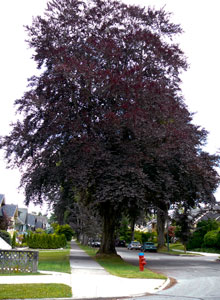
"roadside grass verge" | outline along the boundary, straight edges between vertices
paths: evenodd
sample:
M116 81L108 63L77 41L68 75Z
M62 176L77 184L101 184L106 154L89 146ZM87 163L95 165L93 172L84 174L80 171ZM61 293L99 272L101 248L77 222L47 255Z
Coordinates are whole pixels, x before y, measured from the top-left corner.
M118 256L116 255L110 255L96 256L97 250L88 246L83 246L85 245L78 244L82 250L84 250L87 254L91 256L107 271L111 274L117 276L127 278L133 278L162 279L166 279L167 277L161 274L156 273L149 270L145 268L144 271L139 271L139 267L137 266L132 265L126 262Z
M193 249L187 250L188 253L185 254L192 255L196 255L195 253L190 253L190 251L195 252L200 252L211 253L220 254L220 249L212 248L197 248ZM179 250L184 251L184 247L183 244L179 243L174 243L176 244L169 244L170 251L171 250ZM173 252L176 254L179 252ZM198 255L200 254L196 254Z
M51 271L67 273L71 273L70 263L69 260L70 251L69 249L66 249L62 250L39 250L39 257L38 270L45 271Z
M212 248L198 248L194 249L191 249L191 251L200 252L211 253L220 254L220 249Z
M63 298L72 297L72 294L71 287L63 284L0 284L0 299L21 299L42 298Z
M0 276L23 276L38 275L46 275L41 273L40 272L34 273L24 273L18 272L20 273L0 273Z
M165 246L162 248L158 249L158 251L156 252L161 253L173 255L184 255L193 256L197 256L200 254L197 254L189 252L184 252L184 246L181 244L170 244L169 247L169 252L167 246Z
M183 244L179 243L175 243L173 244L172 242L170 245L169 243L169 248L172 250L180 250L184 251L184 247Z

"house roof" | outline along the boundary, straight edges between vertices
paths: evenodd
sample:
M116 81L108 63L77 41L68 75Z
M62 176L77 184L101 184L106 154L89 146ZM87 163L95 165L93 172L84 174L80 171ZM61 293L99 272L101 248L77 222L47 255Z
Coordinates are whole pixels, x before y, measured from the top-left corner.
M220 216L220 213L216 212L208 212L203 216L201 217L200 221L206 221L210 219L212 219L219 220Z
M27 208L18 208L18 214L20 221L24 224L25 224L27 220L28 210Z
M17 205L9 204L9 205L7 204L1 207L1 217L3 214L4 213L9 217L11 218L15 216L18 206Z
M5 204L5 205L1 207L1 211L0 216L3 216L3 213L6 214L7 217L12 218L14 217L18 208L18 206L13 204Z
M43 228L43 223L41 221L37 221L36 224L36 229L39 228Z
M0 194L0 206L3 204L5 204L5 195L4 194Z
M27 225L31 226L35 226L35 224L36 216L31 214L28 214L27 217Z
M47 217L45 216L36 216L37 222L41 222L43 224L47 224L48 222Z

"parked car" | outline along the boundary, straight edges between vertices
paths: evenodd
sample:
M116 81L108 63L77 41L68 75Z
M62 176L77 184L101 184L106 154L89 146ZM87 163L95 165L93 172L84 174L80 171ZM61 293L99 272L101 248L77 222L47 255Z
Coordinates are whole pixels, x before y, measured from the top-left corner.
M146 242L142 245L141 250L145 252L148 251L157 252L157 248L153 242Z
M141 250L141 246L140 242L132 241L129 245L128 243L127 249L130 250Z
M92 247L100 247L101 243L101 242L97 240L93 240L89 242L88 245Z

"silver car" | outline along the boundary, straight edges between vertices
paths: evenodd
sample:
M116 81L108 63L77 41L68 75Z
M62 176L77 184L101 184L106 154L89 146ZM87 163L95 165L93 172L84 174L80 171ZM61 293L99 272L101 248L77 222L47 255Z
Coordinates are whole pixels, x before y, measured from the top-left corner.
M128 244L127 249L130 250L141 250L141 246L140 242L136 241L138 242L135 241L132 241L132 242Z

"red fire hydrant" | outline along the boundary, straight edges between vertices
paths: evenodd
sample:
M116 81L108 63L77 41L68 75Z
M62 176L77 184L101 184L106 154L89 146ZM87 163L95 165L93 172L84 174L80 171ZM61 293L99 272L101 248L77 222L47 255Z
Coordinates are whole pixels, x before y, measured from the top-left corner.
M146 265L146 261L144 255L144 253L139 253L139 267L140 271L144 271L144 265Z

